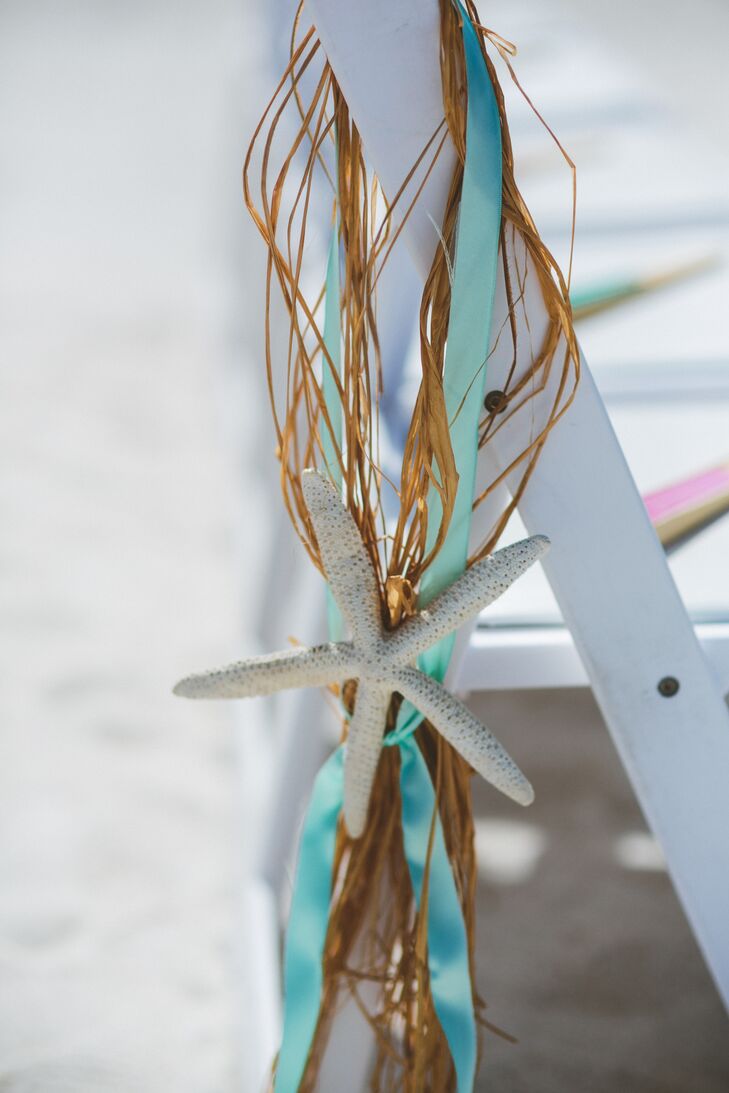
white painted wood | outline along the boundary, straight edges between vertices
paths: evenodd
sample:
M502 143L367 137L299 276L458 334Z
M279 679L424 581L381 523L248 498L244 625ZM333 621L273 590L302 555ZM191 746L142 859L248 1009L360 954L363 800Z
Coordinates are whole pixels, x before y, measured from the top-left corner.
M414 165L443 120L442 98L439 78L439 16L437 0L368 0L367 4L348 0L315 0L307 5L325 52L353 114L369 156L376 167L390 200L397 194ZM417 214L408 220L408 245L421 275L428 270L438 241L436 226L441 222L455 157L451 144L445 145L437 167L431 174L419 198ZM400 207L406 210L425 174L425 169L414 176L400 200Z
M374 1042L371 1028L359 1006L348 998L337 1011L336 1032L330 1036L324 1051L317 1084L317 1093L341 1093L345 1090L350 1091L369 1090L371 1086L368 1080L374 1061ZM377 983L364 981L358 985L359 998L363 1006L374 1013L379 995ZM353 960L357 960L356 951Z
M267 799L266 788L278 767L275 751L275 731L270 718L270 700L254 699L235 706L236 734L236 764L240 781L240 791L237 797L237 827L243 834L240 848L238 897L238 927L236 931L234 956L240 987L239 1010L238 1065L241 1089L256 1092L265 1088L272 1061L279 1047L281 1030L281 981L278 892L259 868L261 830L266 831L273 811Z
M458 665L453 684L455 690L465 695L479 691L568 688L586 686L590 682L569 630L562 625L498 625L491 627L487 625L476 629ZM715 674L722 694L729 694L729 622L697 624L695 631L704 653Z
M241 986L239 1033L240 1056L239 1065L241 1090L254 1093L267 1089L272 1063L279 1049L282 1023L281 1004L278 915L275 896L271 886L250 874L241 886L240 915L236 939L235 958L240 970L239 979Z
M550 438L519 510L528 531L548 533L554 544L544 567L619 751L647 817L664 848L674 882L723 998L729 1001L729 811L725 803L729 756L729 715L715 679L701 651L585 362L576 404ZM436 0L311 0L309 7L324 46L387 194L396 192L441 116ZM406 239L422 276L430 266L436 240L431 220L439 221L452 164L450 154L442 156L406 227ZM551 384L492 443L493 458L503 467L545 417ZM546 318L530 278L526 302L530 331L522 326L522 370L529 366L529 344L537 344ZM488 387L502 387L507 346L490 358ZM665 675L677 675L682 685L674 699L662 698L655 687ZM494 330L504 321L505 296L502 285L497 295Z

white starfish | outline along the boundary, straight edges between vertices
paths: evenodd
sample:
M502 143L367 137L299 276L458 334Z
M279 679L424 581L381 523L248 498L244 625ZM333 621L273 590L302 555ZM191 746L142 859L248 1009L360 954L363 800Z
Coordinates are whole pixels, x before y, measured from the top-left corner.
M311 516L323 564L334 597L350 629L353 640L253 657L216 671L190 676L177 684L173 693L190 698L238 698L265 695L287 688L340 684L352 678L358 681L355 709L350 724L345 754L344 815L349 835L359 838L365 827L371 790L377 768L391 696L395 691L407 699L486 780L523 806L533 802L533 788L495 737L451 693L415 667L415 658L496 599L549 548L549 539L540 535L518 542L473 565L424 610L408 619L394 633L383 630L376 575L354 519L341 502L335 488L316 471L305 470L302 479L305 500Z

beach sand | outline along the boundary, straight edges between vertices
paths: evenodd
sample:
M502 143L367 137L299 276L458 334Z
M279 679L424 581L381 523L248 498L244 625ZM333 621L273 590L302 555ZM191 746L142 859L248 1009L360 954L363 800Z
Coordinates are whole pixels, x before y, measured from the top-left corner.
M235 1054L232 960L237 846L231 713L226 707L188 705L171 696L171 686L184 672L230 657L244 639L245 589L235 525L245 487L226 434L225 392L230 369L247 366L233 318L245 237L239 175L245 98L243 12L236 3L209 4L4 4L0 20L2 179L0 290L2 297L2 395L0 399L0 620L2 648L0 800L0 1088L17 1093L63 1090L210 1091L233 1089Z

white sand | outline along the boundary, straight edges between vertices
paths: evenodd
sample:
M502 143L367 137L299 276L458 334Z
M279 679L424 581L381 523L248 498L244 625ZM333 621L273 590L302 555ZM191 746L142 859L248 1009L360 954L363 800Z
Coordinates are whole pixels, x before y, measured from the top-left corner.
M247 482L235 480L220 394L223 370L246 367L232 324L245 222L239 186L241 153L248 125L242 10L233 0L205 4L29 4L4 3L0 36L2 173L0 292L2 300L2 394L0 398L0 624L2 632L0 807L0 1089L16 1092L65 1090L221 1091L232 1087L235 1049L231 960L236 841L233 817L230 709L175 701L168 688L184 671L226 658L241 639L242 598L232 522Z

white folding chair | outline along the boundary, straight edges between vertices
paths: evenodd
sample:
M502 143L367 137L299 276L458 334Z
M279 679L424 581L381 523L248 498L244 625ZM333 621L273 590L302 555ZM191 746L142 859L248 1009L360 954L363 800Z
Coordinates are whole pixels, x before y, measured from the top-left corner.
M553 545L543 567L564 621L564 627L484 628L461 635L451 682L460 689L590 683L646 817L663 848L672 878L721 995L729 1002L729 806L725 787L729 764L729 720L722 689L698 642L588 367L583 360L580 386L573 406L552 433L518 508L528 532L548 534ZM437 0L310 0L310 14L386 192L395 193L442 118ZM281 863L291 860L296 824L317 765L334 731L322 695L294 696L276 745L262 744L270 729L251 729L249 709L239 715L250 723L241 730L243 770L261 746L270 750L266 835L248 864L246 976L256 975L246 1038L249 1068L245 1088L254 1088L262 1079L279 1036L277 945L271 918L280 914L287 880ZM403 231L421 278L429 270L453 160L443 153ZM348 1013L322 1077L322 1090L343 1088L336 1068L346 1064L348 1089L362 1086L369 1052L364 1026ZM492 480L521 449L531 424L517 414L488 445L480 474ZM546 321L533 276L527 279L526 302L531 332L521 329L519 372L530 368L529 344L538 344ZM727 682L726 629L698 633ZM502 390L510 360L499 348L489 358L487 388ZM473 534L477 541L492 522L498 499L478 509ZM499 330L507 310L504 284L499 285L493 327ZM325 633L322 599L310 615L315 640ZM550 384L528 407L538 418L554 389ZM320 597L322 584L304 577L303 585ZM525 254L512 255L523 265Z

